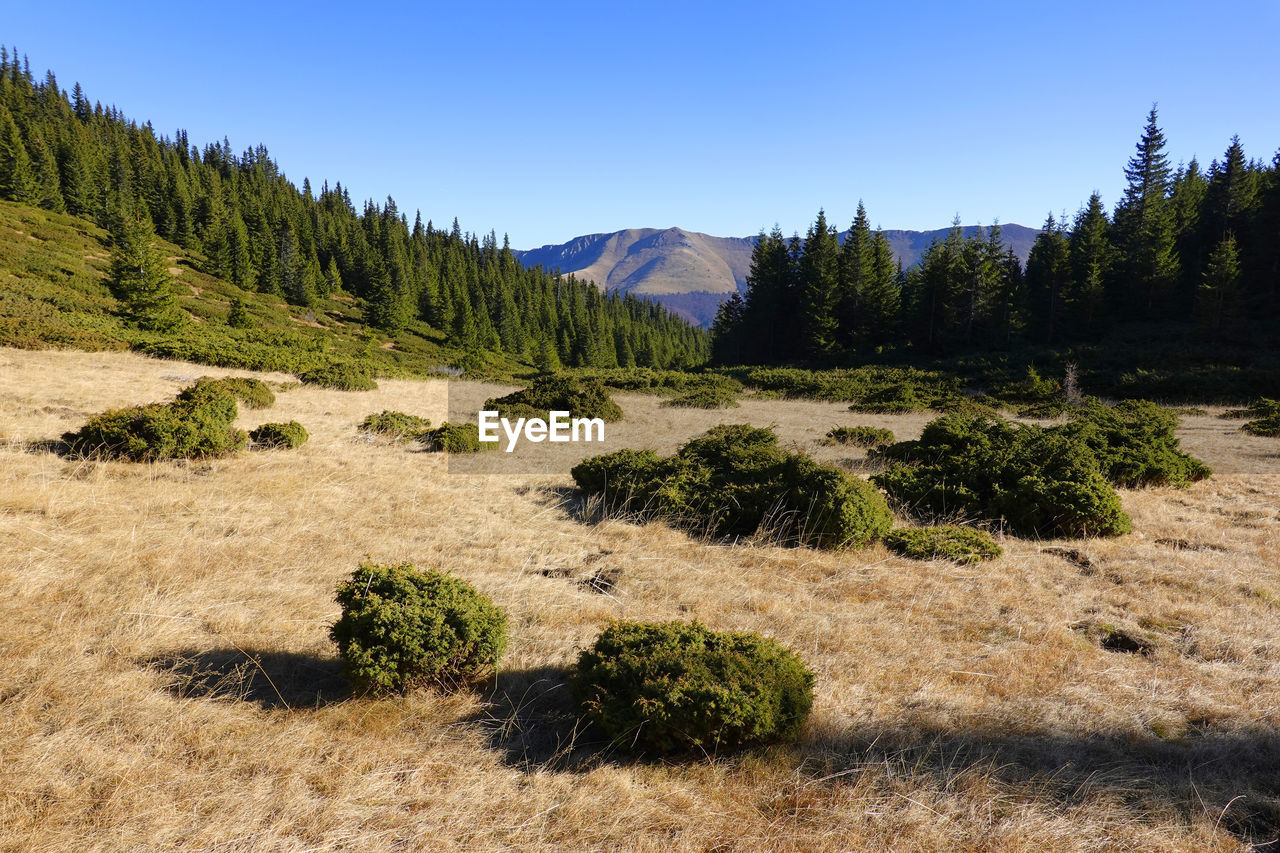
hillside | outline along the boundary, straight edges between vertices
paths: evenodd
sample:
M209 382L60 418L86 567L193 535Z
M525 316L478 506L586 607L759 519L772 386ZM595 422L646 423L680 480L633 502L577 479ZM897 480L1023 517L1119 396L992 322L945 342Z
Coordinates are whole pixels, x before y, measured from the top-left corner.
M664 229L644 228L581 236L567 242L515 253L523 264L571 273L609 290L647 296L702 326L710 323L721 301L733 292L745 290L755 237L716 237L675 227ZM926 231L884 230L897 260L907 267L917 262L931 241L944 239L949 229ZM1005 241L1024 265L1039 230L1017 225L1003 225L1001 230ZM980 230L980 226L965 226L962 233L966 237Z
M1113 539L1055 542L1003 538L1005 557L977 568L903 559L879 545L856 553L706 542L660 523L592 522L560 476L452 476L440 456L356 433L363 416L390 407L438 419L455 393L477 402L499 390L476 382L386 380L376 392L348 393L305 387L282 392L272 409L241 413L240 425L297 418L313 435L297 452L248 452L213 462L137 464L63 459L46 443L103 408L167 399L208 367L125 354L0 350L0 355L0 481L21 487L0 489L0 652L0 850L321 850L884 851L1135 850L1168 853L1240 853L1280 830L1276 797L1280 552L1274 532L1280 470L1271 439L1250 438L1212 414L1188 417L1179 433L1187 449L1215 467L1216 477L1186 490L1122 491L1139 533ZM760 631L801 652L817 674L815 711L797 744L705 759L636 762L579 726L564 685L577 653L612 619L696 619L715 629ZM450 571L481 588L511 615L511 642L498 674L475 691L375 699L350 695L327 630L338 612L333 591L365 555ZM817 444L829 425L867 422L913 439L928 416L853 416L839 403L745 399L732 419L775 426L786 443L865 471L865 453ZM667 451L726 415L661 408L654 398L621 395L623 443ZM1149 639L1148 654L1102 647L1095 636L1108 625ZM606 595L588 582L599 571L617 579Z

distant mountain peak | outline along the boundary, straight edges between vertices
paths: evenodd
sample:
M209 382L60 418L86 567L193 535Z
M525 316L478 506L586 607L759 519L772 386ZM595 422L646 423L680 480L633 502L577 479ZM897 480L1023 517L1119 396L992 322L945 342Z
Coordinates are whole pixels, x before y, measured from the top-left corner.
M538 266L593 281L602 289L650 297L697 323L709 325L720 303L734 292L744 291L756 237L718 237L673 226L665 228L638 228L578 236L566 242L515 252L525 266ZM945 237L948 227L931 231L884 230L897 258L907 267L915 263L931 241ZM1003 237L1024 264L1039 230L1013 224L1001 226ZM965 236L985 226L963 226Z

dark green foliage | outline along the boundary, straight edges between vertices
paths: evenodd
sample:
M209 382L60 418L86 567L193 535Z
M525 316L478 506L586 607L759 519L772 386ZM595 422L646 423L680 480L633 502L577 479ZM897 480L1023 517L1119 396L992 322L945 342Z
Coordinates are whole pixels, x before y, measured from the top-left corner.
M346 664L344 673L360 688L373 693L406 692L416 687L431 685L453 688L471 683L494 670L505 646L506 618L488 597L456 577L433 570L418 572L411 563L385 565L362 561L350 580L339 585L336 598L343 612L329 632Z
M600 379L558 375L538 377L530 387L499 398L486 400L485 410L495 410L504 418L533 417L547 419L550 411L566 411L574 418L600 418L606 422L618 421L623 417L622 409L610 398Z
M889 530L891 518L882 495L864 481L781 448L773 431L744 425L721 425L682 447L674 457L662 458L649 451L623 450L585 460L571 470L576 483L587 494L600 494L611 509L668 520L715 536L750 536L760 534L779 541L821 547L862 547Z
M737 396L732 390L722 387L709 386L686 392L663 402L663 407L709 409L734 408L739 406Z
M200 377L194 386L185 390L179 394L179 399L190 399L201 394L206 388L213 387L226 391L250 409L262 409L270 407L275 404L275 394L263 381L250 377L233 377L229 376L218 379L207 377Z
M945 559L960 564L970 564L998 558L1003 554L1002 549L989 533L974 528L957 525L947 525L936 527L894 529L884 537L884 543L892 550L901 555L912 559L923 560Z
M1241 426L1241 430L1254 435L1266 437L1280 437L1280 401L1263 398L1245 409L1224 413L1223 417L1242 417L1251 419Z
M852 427L837 427L830 430L826 435L827 443L832 444L854 446L864 448L869 448L883 446L894 443L895 438L891 430L867 426L856 426Z
M294 419L286 423L266 423L249 432L249 438L257 446L274 449L295 449L305 443L309 437L308 433L302 425Z
M198 352L223 349L228 330L267 325L280 299L258 299L264 293L324 312L304 322L324 324L329 336L350 339L365 325L396 337L395 351L378 357L400 366L401 344L432 351L419 370L466 350L480 350L506 364L531 358L537 347L551 348L547 355L572 367L608 368L637 365L664 369L694 367L707 359L710 336L654 302L600 290L593 283L521 265L515 252L492 233L483 237L405 217L391 198L357 208L343 185L295 186L261 144L238 153L226 139L199 148L180 129L171 137L159 136L149 123L130 120L116 107L78 109L57 86L52 74L40 82L7 56L0 56L0 200L50 211L71 211L81 229L90 221L117 226L130 219L154 230L160 253L184 255L191 264L177 281L193 284L195 269L235 286L215 297L177 287L179 309L194 301L219 305L217 330L204 329ZM163 332L159 346L183 346L170 324L183 314L166 312L167 263L143 259L146 240L130 241L121 270L135 270L118 282L130 329ZM59 345L43 324L26 332L39 343ZM0 274L0 293L25 290ZM239 297L252 314L233 303L228 315L225 304ZM325 322L338 312L341 325ZM80 91L77 104L89 104Z
M153 461L182 458L193 459L225 456L245 446L246 434L233 426L237 413L235 399L229 391L214 382L204 382L184 390L174 402L111 410L93 417L78 431L66 433L63 438L72 452L95 458L116 458L134 461Z
M402 438L411 439L419 437L431 427L430 419L393 410L385 410L380 413L368 415L358 427L360 431L372 433L392 438Z
M307 371L299 375L299 379L305 384L317 385L322 387L348 391L365 391L376 390L378 385L364 366L356 364L336 362L326 366Z
M1059 428L1048 429L979 416L950 415L928 424L919 440L897 443L878 454L893 464L883 473L871 478L905 510L923 518L959 518L1007 523L1013 531L1024 535L1061 536L1117 535L1131 530L1130 518L1121 510L1119 498L1102 475L1096 456L1082 437Z
M743 383L769 395L840 402L852 402L860 406L905 410L935 407L955 399L962 385L957 377L915 368L869 365L857 368L823 371L772 367L737 370Z
M775 641L750 633L714 633L700 624L615 622L604 630L591 648L581 652L571 683L571 692L590 720L623 747L642 753L664 754L694 752L705 753L794 739L812 710L814 676L799 657Z
M1059 429L1080 437L1096 456L1104 477L1115 485L1131 488L1168 485L1182 487L1210 476L1212 472L1206 465L1181 451L1175 433L1178 423L1176 415L1148 401L1125 401L1111 407L1096 400L1087 400L1070 411L1071 423Z
M140 216L127 216L116 228L112 236L111 277L113 289L123 305L128 319L146 329L165 331L174 329L179 324L173 278L164 259L154 246L155 236L149 220Z
M251 328L253 323L243 299L236 297L231 300L228 317L228 325L233 328L240 329Z
M456 453L471 453L498 448L498 443L480 441L478 425L470 423L457 424L446 422L437 427L426 429L417 434L416 438L425 445L428 450L439 452Z

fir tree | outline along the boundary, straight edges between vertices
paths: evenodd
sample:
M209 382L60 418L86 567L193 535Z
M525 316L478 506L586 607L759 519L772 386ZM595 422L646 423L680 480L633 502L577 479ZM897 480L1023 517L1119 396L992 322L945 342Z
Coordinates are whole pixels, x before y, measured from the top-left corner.
M1229 234L1218 243L1209 256L1197 303L1197 318L1201 326L1213 337L1220 337L1226 327L1239 317L1242 302L1239 284L1240 270L1237 245L1233 235Z
M11 114L4 106L0 104L0 198L31 205L38 204L40 200L40 192L23 139Z
M1164 135L1157 123L1157 110L1153 105L1136 151L1125 169L1127 184L1124 196L1114 215L1118 242L1124 253L1124 262L1118 269L1119 277L1114 279L1120 305L1126 306L1129 316L1160 317L1169 311L1173 287L1179 268L1174 243L1175 239L1173 209L1169 199L1170 177Z
M113 236L110 273L115 292L122 303L126 317L144 328L163 331L173 329L178 323L173 277L168 269L164 259L154 245L154 232L149 220L143 215L125 216L124 221Z

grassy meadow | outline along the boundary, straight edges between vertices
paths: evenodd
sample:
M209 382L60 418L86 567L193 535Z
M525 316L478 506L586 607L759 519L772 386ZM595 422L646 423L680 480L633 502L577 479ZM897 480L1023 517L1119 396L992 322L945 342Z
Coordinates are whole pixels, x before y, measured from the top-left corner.
M350 393L305 386L283 390L270 410L241 410L239 426L298 419L312 436L298 451L245 451L223 460L140 464L65 458L49 442L105 408L167 400L198 376L237 374L285 384L292 375L225 370L127 353L0 349L0 767L0 850L551 850L1240 851L1280 833L1280 443L1243 433L1215 409L1184 417L1179 438L1216 473L1187 489L1121 490L1135 533L1112 539L1044 541L1002 537L1003 558L976 567L902 559L881 546L842 552L704 541L657 522L639 525L602 516L575 496L567 473L477 476L450 473L442 454L356 432L364 416L390 408L442 421L448 409L509 390L472 381L380 379L378 391ZM632 760L580 724L564 685L575 656L610 619L696 619L714 629L758 631L796 650L817 674L815 709L797 744L683 761ZM328 630L338 613L333 590L365 556L451 571L488 593L510 616L510 645L496 676L476 693L416 692L393 700L350 696ZM625 413L615 440L666 453L721 421L774 426L784 443L865 475L865 450L821 443L832 426L872 425L913 439L933 415L856 415L838 402L748 399L730 411L667 408L654 396L615 394Z

